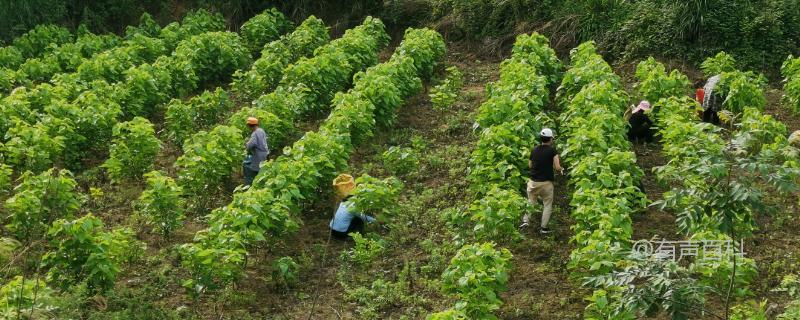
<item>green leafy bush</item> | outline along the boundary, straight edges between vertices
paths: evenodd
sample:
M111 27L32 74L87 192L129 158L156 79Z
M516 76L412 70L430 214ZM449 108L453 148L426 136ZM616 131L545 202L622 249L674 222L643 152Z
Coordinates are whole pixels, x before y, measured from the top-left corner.
M36 277L33 279L26 279L22 276L16 276L0 288L0 314L3 318L10 319L18 318L19 319L28 317L35 318L45 318L56 309L54 298L55 292L46 285L45 282Z
M181 23L174 22L169 24L160 30L158 37L163 39L168 49L173 50L182 41L207 32L220 32L226 30L226 22L224 17L219 13L212 13L203 9L199 9L194 11L190 11L183 19Z
M200 85L228 82L234 72L242 68L251 62L251 57L248 50L242 42L241 38L236 33L228 32L209 32L194 36L185 41L180 42L174 53L175 59L187 61L190 67L198 77Z
M65 149L66 138L62 136L57 136L51 135L50 130L45 124L41 122L31 125L17 118L5 134L6 140L5 144L0 146L6 163L10 165L15 169L19 171L24 171L28 170L37 173L48 169L61 158Z
M64 27L53 25L42 24L37 26L23 35L14 39L13 46L18 49L26 59L38 57L40 56L53 45L57 46L62 44L71 42L73 37L71 33Z
M502 301L498 294L503 291L507 290L512 254L506 249L496 249L495 243L483 243L479 244L469 244L462 247L451 260L449 265L442 275L443 287L444 292L456 295L459 300L456 304L455 310L463 311L469 318L489 319L498 319L493 313L500 308Z
M688 95L691 88L691 84L686 76L674 69L668 76L664 66L650 56L647 60L640 62L637 66L635 75L639 81L636 86L640 97L654 104L660 99L672 96L681 96Z
M470 218L474 224L473 232L476 240L481 241L492 240L496 241L507 240L517 240L522 237L516 225L525 213L532 211L527 200L519 194L516 190L510 191L495 186L493 189L488 191L485 196L476 200L470 205L469 210Z
M72 285L79 282L85 281L91 291L104 291L113 287L119 268L118 264L112 259L111 253L115 248L111 247L109 242L102 240L104 234L101 220L89 214L75 220L65 220L61 219L54 222L48 233L48 237L52 243L53 249L45 254L42 259L43 267L49 269L47 276L49 282L56 283L63 289L67 289Z
M723 51L718 53L714 57L710 57L703 61L700 67L703 72L707 78L724 73L728 72L732 72L737 70L735 65L736 63L735 59L730 55Z
M165 120L168 134L171 139L180 145L195 132L200 129L207 128L219 122L224 115L233 108L233 103L227 92L221 88L218 88L214 91L206 91L192 98L185 102L178 99L172 99L167 107L165 115Z
M295 285L299 280L299 265L290 257L282 257L282 258L275 260L272 265L272 280L276 285L286 287L284 288L289 288Z
M119 181L126 179L139 179L145 173L152 170L156 156L160 150L162 144L155 136L153 125L145 118L137 117L130 121L121 123L114 126L113 131L113 143L110 150L110 157L102 166L107 169L112 180Z
M352 195L351 201L353 202L355 211L381 218L385 217L390 219L396 212L400 194L404 185L398 179L391 177L381 180L365 174L355 179L356 187Z
M122 107L123 116L127 119L135 117L149 117L153 115L158 111L157 106L167 101L172 92L172 76L168 71L147 63L145 63L128 69L124 72L125 80L118 85L124 95L120 104Z
M221 187L223 182L240 166L245 153L242 132L237 128L225 126L218 126L209 132L201 131L186 140L183 145L183 155L176 160L175 164L178 169L178 182L188 194L194 194L199 196L206 195L211 191Z
M278 38L283 34L289 31L293 28L292 22L285 17L281 12L274 8L270 8L250 19L242 25L240 33L246 45L250 50L252 54L256 54L268 43Z
M348 251L343 252L343 256L349 261L355 263L355 265L363 267L369 266L378 257L386 250L386 246L382 239L377 239L370 237L361 235L360 233L352 233L351 235L354 242L353 248Z
M13 169L9 165L5 164L0 164L0 194L4 194L10 191L10 187L12 186L12 179Z
M22 52L17 48L13 46L5 46L0 48L0 68L16 69L21 64L25 61Z
M5 226L20 239L30 240L42 236L52 221L58 218L70 218L78 211L80 204L76 188L77 184L69 171L51 169L36 176L29 171L23 173L19 179L21 183L15 188L13 196L6 200L5 207L9 217L9 223Z
M432 88L429 97L433 106L434 110L443 111L454 104L457 99L459 91L463 85L463 76L456 66L447 67L447 77L437 85Z
M147 180L147 187L142 193L138 200L136 207L139 214L143 215L148 223L159 231L164 238L169 239L170 235L181 226L184 219L184 202L182 198L182 189L176 184L172 178L165 176L158 171L152 171L144 175Z
M407 175L419 169L419 152L413 148L393 146L382 154L384 166L388 171L395 175Z

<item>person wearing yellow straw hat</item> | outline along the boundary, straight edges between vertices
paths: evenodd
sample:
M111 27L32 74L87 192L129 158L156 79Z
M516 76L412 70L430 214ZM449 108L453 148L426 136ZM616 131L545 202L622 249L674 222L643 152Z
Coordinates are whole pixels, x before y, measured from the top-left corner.
M355 189L355 185L352 176L345 174L340 174L334 181L338 196L343 198L339 204L334 216L329 225L332 237L339 240L348 240L350 237L349 233L364 233L365 222L372 223L377 221L374 217L360 213L354 212L354 203L350 200Z
M245 145L248 154L243 162L243 173L246 186L250 186L260 170L260 164L267 159L269 152L266 133L259 125L258 119L254 117L249 117L246 121L247 124L252 133Z

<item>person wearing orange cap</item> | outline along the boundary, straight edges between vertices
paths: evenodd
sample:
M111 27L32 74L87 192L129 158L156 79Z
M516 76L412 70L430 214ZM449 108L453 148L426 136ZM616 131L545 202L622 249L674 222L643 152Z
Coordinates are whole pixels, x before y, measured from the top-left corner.
M340 191L344 197L344 199L340 203L335 213L334 217L330 222L329 226L331 230L331 236L336 239L341 240L346 240L350 239L350 233L363 233L364 231L365 222L372 223L377 221L374 217L364 214L354 212L354 204L351 200L353 190L356 188L353 184L349 187Z
M267 159L269 152L266 133L259 125L258 119L254 117L249 117L246 122L252 133L245 145L248 154L246 158L243 162L243 172L246 186L250 186L260 170L260 164Z

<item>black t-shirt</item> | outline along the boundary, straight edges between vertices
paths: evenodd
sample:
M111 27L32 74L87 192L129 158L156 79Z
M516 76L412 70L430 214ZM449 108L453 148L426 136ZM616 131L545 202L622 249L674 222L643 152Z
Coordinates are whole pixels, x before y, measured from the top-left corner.
M554 168L553 170L554 157L558 154L555 149L550 145L546 145L542 144L535 147L532 151L530 157L531 163L532 161L530 176L532 180L537 182L550 181L554 181Z
M636 132L640 132L642 130L646 130L652 127L652 122L649 118L643 111L639 111L639 112L632 114L629 120L632 130Z

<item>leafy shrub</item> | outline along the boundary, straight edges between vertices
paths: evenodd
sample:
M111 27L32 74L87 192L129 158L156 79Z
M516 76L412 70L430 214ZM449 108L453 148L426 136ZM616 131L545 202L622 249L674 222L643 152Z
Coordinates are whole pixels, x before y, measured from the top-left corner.
M14 46L5 46L0 48L0 68L16 69L21 64L25 61L22 52Z
M13 125L7 131L5 135L6 139L5 145L0 145L5 157L5 162L20 172L28 170L37 173L48 169L62 157L65 147L66 139L62 136L54 136L49 133L49 128L41 122L31 125L19 119L15 119Z
M203 9L190 12L185 16L180 24L176 22L171 23L160 30L158 38L164 39L167 48L171 50L176 48L181 41L207 32L218 32L226 30L226 23L224 17L218 13L211 13Z
M701 69L707 78L724 73L736 71L736 62L734 58L730 55L723 51L718 53L714 57L710 57L703 61L701 65Z
M36 277L32 280L26 279L22 276L16 276L0 288L0 315L7 319L32 317L30 318L45 318L55 310L55 302L53 298L55 292L47 286L44 282Z
M463 76L456 66L447 67L447 77L437 85L432 88L429 97L433 106L434 110L443 111L452 105L457 99L459 91L463 85Z
M218 126L209 132L201 131L189 138L183 145L184 154L176 160L175 164L178 169L178 182L188 194L207 195L212 190L219 188L226 178L230 177L234 170L239 167L244 156L244 142L242 138L242 132L236 128L225 126Z
M405 147L392 146L386 151L382 155L384 166L388 171L395 175L404 175L409 174L417 170L419 166L419 152L411 148Z
M206 91L192 98L186 102L178 99L172 99L167 107L165 115L165 120L168 134L171 139L179 144L181 144L195 132L200 129L209 127L217 123L223 115L233 108L233 103L226 91L218 87L215 91Z
M374 259L381 255L386 249L385 245L382 239L374 239L370 237L366 237L358 233L352 233L351 235L354 242L353 248L343 253L346 258L354 263L358 266L364 267L369 265L374 262Z
M78 211L80 203L75 189L77 184L69 171L51 169L36 176L29 171L23 173L19 179L23 181L15 189L14 195L5 201L5 207L10 219L6 227L19 238L29 240L41 236L52 221L58 218L70 218Z
M131 121L120 123L114 126L113 131L113 143L110 150L110 157L102 166L107 169L112 180L119 181L126 179L138 179L145 173L151 170L154 164L155 158L161 147L161 143L155 136L153 125L146 118L136 117Z
M270 8L250 19L241 26L241 34L244 42L250 50L252 54L256 54L262 49L265 44L274 40L291 29L293 25L281 12L274 8Z
M43 82L48 80L55 74L62 71L58 62L52 59L47 59L33 58L25 61L18 69L18 77L23 77L29 81L36 82Z
M227 82L235 71L247 65L251 60L249 52L242 42L240 37L236 33L228 32L209 32L194 36L185 41L182 41L174 51L174 55L177 60L185 60L197 76L201 85Z
M127 264L130 265L140 260L143 256L146 249L146 244L136 238L136 233L129 227L115 228L109 232L103 232L99 234L99 242L101 246L107 248L107 253L112 262L117 265Z
M149 37L156 37L160 34L161 29L160 25L155 21L149 13L145 12L139 17L139 24L135 26L133 25L126 26L125 31L125 38L131 38L136 35L141 35Z
M13 169L9 165L5 164L0 164L0 194L4 194L10 191L10 188L12 184L12 180Z
M103 291L113 286L119 269L118 264L113 260L110 252L116 248L110 247L108 242L102 240L104 232L102 231L103 225L100 219L90 214L75 220L65 220L61 219L54 222L48 233L48 237L53 245L53 251L47 252L43 257L43 266L49 269L48 275L48 281L59 284L60 288L65 289L76 283L85 281L91 291Z
M172 92L172 76L168 71L147 63L132 67L124 72L125 80L118 85L124 91L124 98L120 103L123 108L122 111L125 118L129 119L133 117L149 117L156 113L157 106L167 101Z
M652 103L656 103L659 99L674 96L683 96L689 93L691 85L687 77L674 69L668 76L665 67L650 56L646 61L640 62L637 66L635 74L639 82L636 86L640 97Z
M354 211L359 212L377 217L390 217L396 212L400 194L404 185L398 179L391 177L381 180L365 174L355 179L356 188L353 193L351 200L354 204Z
M142 193L137 202L137 209L138 213L144 215L148 223L158 229L161 234L164 238L168 239L172 232L181 227L184 217L184 202L182 198L182 191L172 178L165 176L158 171L152 171L144 175L147 180L147 187Z
M471 318L490 319L498 319L493 313L500 308L502 301L498 296L499 292L507 290L512 254L506 249L497 250L494 243L484 243L480 244L469 244L462 247L451 260L449 265L442 275L443 287L444 292L456 295L459 300L456 305L455 309L463 312Z
M428 315L425 320L464 320L468 319L466 315L461 311L454 309L449 309L447 310Z
M789 106L790 110L792 110L794 114L800 114L800 58L795 58L794 56L790 55L781 66L781 74L783 75L784 89L783 102Z
M13 46L18 49L26 59L33 58L40 56L52 45L58 46L72 41L72 34L65 28L60 26L43 24L37 26L23 35L16 38L13 42Z
M282 257L282 258L275 260L272 265L272 279L275 284L287 288L294 286L299 280L299 265L290 257Z
M474 201L469 208L470 218L475 224L473 229L476 240L480 241L493 240L497 241L522 238L516 225L524 214L530 211L529 202L516 191L503 190L496 186L493 189L488 191L485 196Z

